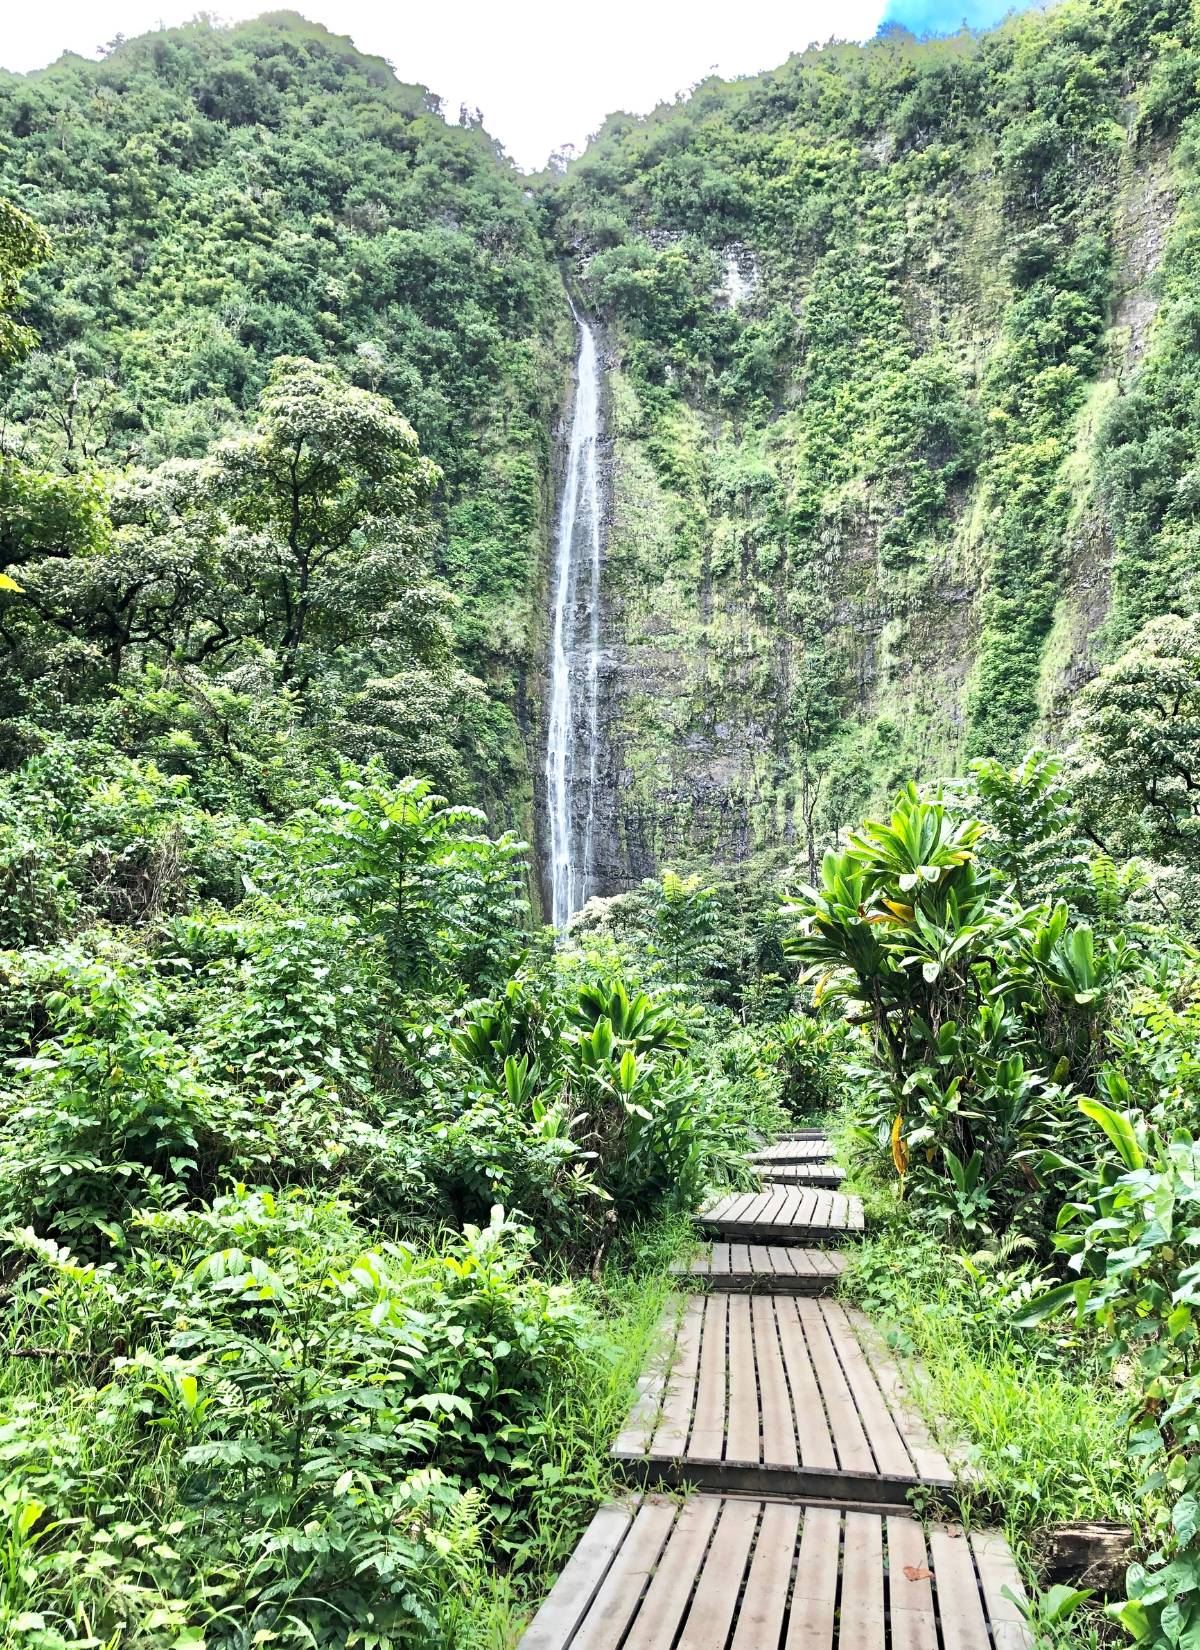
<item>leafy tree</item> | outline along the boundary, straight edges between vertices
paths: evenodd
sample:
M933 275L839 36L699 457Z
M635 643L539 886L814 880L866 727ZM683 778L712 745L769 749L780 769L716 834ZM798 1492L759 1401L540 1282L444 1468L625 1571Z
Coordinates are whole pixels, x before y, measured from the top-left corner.
M1072 741L1071 775L1077 791L1080 820L1098 842L1118 856L1144 852L1161 861L1200 866L1200 619L1170 615L1149 623L1122 654L1082 691L1067 730Z
M0 197L0 366L14 363L27 354L38 341L38 335L32 328L20 324L13 318L12 311L27 300L20 287L21 278L26 271L49 258L52 248L46 231L11 202Z

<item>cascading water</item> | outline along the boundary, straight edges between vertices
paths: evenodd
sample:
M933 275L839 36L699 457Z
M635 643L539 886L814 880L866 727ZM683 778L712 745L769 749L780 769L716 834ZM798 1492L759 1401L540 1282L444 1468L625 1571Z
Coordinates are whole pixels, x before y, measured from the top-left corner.
M600 645L600 498L597 450L600 384L594 335L585 321L573 311L579 331L577 378L567 465L558 522L551 676L550 718L546 762L547 799L550 824L553 924L560 928L587 899L594 864ZM574 683L582 673L586 697L587 757L581 764L577 751ZM577 645L580 572L585 560L589 568L586 640L583 651ZM572 827L572 793L585 781L587 788L585 823L580 844Z

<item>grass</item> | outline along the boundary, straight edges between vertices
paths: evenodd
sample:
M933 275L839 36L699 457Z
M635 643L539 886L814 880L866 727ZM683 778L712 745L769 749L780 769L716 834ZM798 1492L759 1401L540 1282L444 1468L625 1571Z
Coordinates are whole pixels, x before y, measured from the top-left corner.
M1055 1522L1107 1519L1138 1525L1137 1466L1124 1447L1123 1396L1085 1339L1011 1327L1019 1312L1017 1291L1028 1266L974 1280L952 1251L934 1239L893 1229L863 1243L842 1281L842 1291L870 1311L897 1350L917 1360L915 1394L941 1444L973 1483L970 1511L976 1522L1001 1523L1015 1552L1029 1562L1036 1549L1035 1532Z

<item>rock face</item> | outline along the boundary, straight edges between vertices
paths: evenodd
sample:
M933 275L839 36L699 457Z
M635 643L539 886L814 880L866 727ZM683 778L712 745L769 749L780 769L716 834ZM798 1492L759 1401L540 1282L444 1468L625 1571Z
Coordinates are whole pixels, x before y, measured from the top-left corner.
M711 89L643 124L621 120L563 185L569 279L596 325L604 374L601 455L603 518L596 783L572 789L572 832L591 814L595 854L580 898L617 895L676 862L734 863L764 854L803 864L903 779L959 774L974 754L1017 758L1030 744L1059 741L1074 693L1096 673L1105 654L1117 549L1096 474L1111 412L1153 355L1159 270L1172 242L1180 195L1169 142L1141 141L1114 119L1052 174L1015 116L1014 135L956 118L953 140L883 113L868 137L809 115L802 89L853 72L871 53L849 48L838 60L810 53L762 83ZM683 176L705 179L711 200L741 188L737 214L681 192ZM548 841L544 773L538 786L539 842Z

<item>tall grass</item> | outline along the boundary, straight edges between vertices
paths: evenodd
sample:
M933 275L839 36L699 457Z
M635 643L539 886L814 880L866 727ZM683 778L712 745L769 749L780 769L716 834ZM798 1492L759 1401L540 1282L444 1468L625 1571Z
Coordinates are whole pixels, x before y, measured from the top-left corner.
M1137 1471L1124 1446L1123 1396L1086 1340L1012 1328L1020 1309L1011 1304L1026 1267L974 1281L953 1251L928 1239L902 1236L896 1229L864 1244L843 1279L842 1292L871 1309L891 1343L917 1360L912 1387L932 1430L970 1483L974 1516L1002 1524L1014 1548L1025 1549L1038 1528L1061 1521L1110 1519L1138 1524Z

